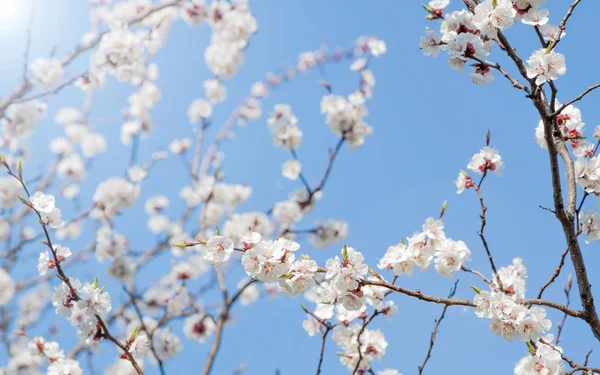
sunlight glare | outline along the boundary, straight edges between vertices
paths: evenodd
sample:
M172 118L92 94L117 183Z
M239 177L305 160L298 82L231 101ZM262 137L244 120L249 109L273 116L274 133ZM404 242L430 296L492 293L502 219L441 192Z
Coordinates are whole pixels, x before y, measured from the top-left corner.
M10 33L16 32L21 29L25 28L26 26L31 8L31 2L24 0L0 0L0 38L5 39L10 37Z

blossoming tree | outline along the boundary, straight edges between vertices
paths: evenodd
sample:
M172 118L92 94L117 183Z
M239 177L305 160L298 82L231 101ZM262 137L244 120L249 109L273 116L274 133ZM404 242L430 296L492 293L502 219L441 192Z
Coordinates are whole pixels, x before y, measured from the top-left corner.
M0 167L7 175L0 177L0 239L3 244L0 274L0 335L8 354L0 374L84 374L83 357L113 348L119 355L102 368L107 373L124 374L167 373L166 367L182 351L207 347L208 355L198 360L201 374L212 373L236 306L262 302L264 296L303 296L305 304L289 298L306 316L285 329L303 329L316 339L315 373L321 375L324 361L339 361L341 373L391 375L415 371L407 368L387 369L378 364L388 349L385 330L373 329L371 323L384 317L391 321L399 309L395 297L400 294L439 306L441 314L435 322L418 374L425 373L446 311L459 305L473 311L473 319L487 319L492 334L521 346L524 354L514 367L515 375L600 373L585 361L571 359L582 356L561 347L560 337L567 318L582 321L594 337L600 340L600 325L580 241L587 243L600 239L600 214L585 205L600 192L600 170L596 153L600 142L586 140L581 114L574 104L600 85L593 86L565 102L559 102L556 80L566 73L565 56L558 52L567 24L581 0L570 2L552 26L542 0L433 0L424 5L428 28L419 43L423 54L433 56L446 52L451 69L465 71L475 84L489 84L497 76L507 80L538 112L540 120L534 136L549 156L554 206L544 209L557 217L566 245L546 283L533 295L526 296L527 269L519 257L507 266L497 265L485 236L487 204L482 182L500 176L505 165L489 134L455 181L458 194L469 194L480 204L479 244L451 239L444 225L445 202L438 215L425 219L420 231L378 252L376 263L369 264L356 245L344 243L349 224L339 219L323 218L307 230L303 220L319 203L342 151L360 148L373 131L366 121L367 106L375 86L376 60L387 51L386 43L374 36L359 37L351 48L302 52L296 65L257 82L212 139L205 139L215 111L227 98L227 84L244 62L244 54L259 26L246 0L126 0L122 1L90 0L91 31L82 36L80 44L64 56L30 57L31 24L29 28L21 83L0 102ZM194 28L207 23L211 36L203 57L212 76L203 82L203 93L189 104L190 137L168 139L168 147L144 155L139 148L157 126L150 113L160 103L159 68L153 59L168 40L170 28L178 22ZM306 177L299 150L303 140L302 126L289 103L262 109L263 99L302 72L346 61L350 67L349 80L356 83L351 93L339 93L331 82L323 81L319 112L338 142L331 148L320 179L314 184ZM221 146L248 122L265 122L275 147L290 156L281 167L282 177L299 183L287 200L273 202L261 212L239 209L251 196L253 189L225 176ZM113 175L96 184L91 201L79 197L97 155L110 152L106 136L89 118L95 94L116 80L133 88L123 112L118 142L130 148L130 159L114 166ZM75 85L84 99L82 107L58 107L53 120L65 134L48 142L55 159L43 175L35 179L32 171L36 153L26 142L63 88ZM471 283L472 299L456 299L457 281L448 295L436 296L401 286L415 272L437 273L441 279L462 276ZM169 181L178 186L179 196L145 194L145 182L156 166L174 159L187 172L185 181ZM32 334L41 315L48 309L69 323L77 343L71 347L48 336ZM534 33L540 44L525 57L510 44L511 33ZM158 237L154 247L134 251L136 239L127 234L133 225ZM131 222L121 227L118 219L142 199L147 222ZM545 290L562 276L568 303L543 298ZM86 73L68 78L65 68L88 53L91 57ZM31 253L37 258L36 277L25 277L18 264ZM153 262L163 266L147 285L140 285L140 271ZM310 250L335 245L339 251L324 262L314 260ZM476 247L490 267L477 270L468 265ZM86 280L73 276L74 270L88 267L94 276ZM339 348L336 359L325 355L330 340ZM574 277L562 275L562 267L570 260L575 270ZM68 243L86 237L90 245L75 249ZM493 62L496 54L509 58L509 67ZM560 312L562 320L553 325L547 311ZM184 207L174 215L168 208L176 200ZM232 271L236 266L243 269L243 277Z

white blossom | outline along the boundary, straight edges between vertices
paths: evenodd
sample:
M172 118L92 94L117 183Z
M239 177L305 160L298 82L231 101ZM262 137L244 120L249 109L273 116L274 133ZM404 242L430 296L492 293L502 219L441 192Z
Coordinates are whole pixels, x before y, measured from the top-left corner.
M63 65L59 59L48 59L40 57L35 59L29 64L29 68L32 74L33 83L37 86L48 89L58 85L59 84L64 73Z

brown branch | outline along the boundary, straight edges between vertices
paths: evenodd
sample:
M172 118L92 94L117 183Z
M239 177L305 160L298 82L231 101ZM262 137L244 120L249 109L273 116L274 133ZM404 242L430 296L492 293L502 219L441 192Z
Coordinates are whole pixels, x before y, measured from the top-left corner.
M591 356L592 350L589 350L586 354L584 361L583 366L587 366L589 358L590 354Z
M500 47L504 50L514 63L519 71L522 77L530 83L531 87L535 87L535 79L528 78L526 66L516 51L511 45L507 39L502 32L498 30L497 34Z
M56 94L63 89L70 85L74 83L81 77L87 73L84 73L73 77L65 81L54 88L50 90L41 93L25 98L20 98L13 101L13 103L27 102L30 101L46 97L50 95Z
M422 364L418 366L419 375L422 375L424 369L427 363L431 357L431 355L437 334L439 330L439 326L444 318L448 307L448 305L445 305L439 318L435 320L434 328L431 334L429 346L426 356ZM450 291L448 298L454 297L457 287L459 280L457 279L453 287Z
M559 32L556 42L552 44L552 48L553 50L560 41L561 41L562 37L562 33L566 28L566 24L569 19L572 15L576 6L582 1L580 0L575 0L570 6L567 12L561 21L558 26Z
M301 171L298 176L305 187L309 195L311 194L312 190L309 183L308 182L302 171ZM291 149L291 154L294 160L299 160L298 157L297 153L295 149Z
M417 290L411 290L394 285L384 281L374 280L361 280L362 285L369 285L380 286L399 293L403 294L428 302L451 306L460 306L477 307L472 301L438 297L425 294ZM522 299L515 302L524 306L537 305L550 307L568 314L570 316L577 318L584 318L586 314L582 311L578 311L555 302L541 299Z
M158 364L159 370L161 375L165 375L165 372L163 362L157 352L154 345L154 341L153 334L155 332L151 332L146 328L145 331L148 335L150 345L150 349L154 357ZM124 285L123 289L130 298L130 302L134 309L136 313L141 324L143 324L143 316L139 307L136 302L136 298L133 292L129 291Z
M547 207L541 205L537 206L541 209L546 210L544 211L548 211L556 215L556 212L553 210Z
M332 328L332 326L328 324L324 324L325 328L325 330L321 335L322 340L317 370L315 375L320 375L321 373L321 369L324 357L324 353L326 342L327 335L328 335Z
M574 163L565 145L564 141L561 139L556 141L556 151L561 157L566 167L567 177L567 208L565 213L562 209L556 206L557 216L562 225L570 252L572 262L575 269L580 297L584 310L586 316L585 320L589 323L596 338L600 339L600 320L597 314L584 260L577 238L577 228L575 228L575 215L577 200L576 180ZM560 184L560 176L554 174L559 172L557 168L553 169L553 187L556 187L555 183ZM554 129L558 128L555 118L553 119ZM562 196L560 196L560 203L562 203Z
M42 232L30 238L25 238L21 239L18 243L11 247L5 252L0 254L0 258L5 258L6 262L3 267L6 271L16 262L19 251L23 249L24 246L32 242L37 241L44 237L44 233ZM81 213L75 217L65 222L65 225L75 222L84 218L88 216L91 210L86 210ZM17 283L17 285L17 291L19 288Z
M357 336L358 350L358 360L352 374L353 375L357 374L358 371L363 358L362 355L361 347L362 345L361 340L361 336L364 332L366 328L369 324L377 315L381 314L381 311L377 310L375 310L371 316L367 319L364 322Z
M504 289L501 281L490 250L486 238L485 240L484 231L487 222L486 217L487 208L484 203L481 191L481 186L484 180L487 175L487 169L485 171L479 183L480 184L472 184L478 196L481 209L480 220L481 218L481 225L478 234L481 240L485 250L491 267L498 284L499 289L503 291Z
M35 212L38 218L46 239L45 244L49 249L54 260L57 277L67 286L75 301L81 300L77 290L73 287L70 279L64 272L63 268L53 245L46 226L41 215L30 203L23 202ZM134 368L139 375L143 375L144 373L139 366L133 356L128 350L129 349L117 339L111 335L105 323L99 315L95 314L98 323L102 328L104 338L112 342L124 351L124 355L128 358ZM5 164L8 174L17 179L23 188L28 198L31 196L19 169L15 175L7 164Z
M253 97L250 95L244 99L228 117L219 130L216 136L202 160L200 170L202 175L207 174L212 159L216 154L221 144L229 137L231 130L236 123L242 116L239 109L248 102ZM348 49L339 51L328 55L324 54L322 58L317 60L315 65L308 67L311 68L315 67L319 68L326 63L334 63L355 57L354 47ZM288 82L294 77L304 73L295 67L285 69L286 73L279 76L275 79L268 79L263 82L270 90L277 87L284 82Z
M559 264L555 269L553 274L549 280L542 286L536 297L536 299L541 299L542 296L546 288L550 286L557 278L559 276L563 266L564 266L565 259L567 255L569 252L569 248L568 248L562 253L561 258Z
M557 323L557 329L558 327L557 333L554 344L557 345L560 343L560 337L564 328L565 323L568 315L565 313L563 317L561 322ZM570 294L572 286L572 280L571 275L569 275L567 283L563 288L566 298L566 302L567 300L566 306L569 307L571 301L570 298Z
M461 270L465 272L474 274L478 276L487 284L494 288L495 288L492 281L485 277L481 272L474 270L469 269L463 266L461 266Z
M138 23L142 21L153 14L168 7L176 6L183 1L181 0L172 0L165 2L156 4L150 7L144 12L136 17L128 21L126 24L130 26ZM89 43L85 45L80 45L77 47L70 53L64 57L61 61L63 65L67 65L72 61L78 56L84 52L93 48L98 44L103 36L110 31L106 31L101 33Z
M565 375L574 373L580 371L586 371L594 373L600 373L600 369L577 365L573 360L565 356L562 351L556 348L556 346L541 339L539 341L544 344L549 346L555 351L560 354L563 361L567 362L567 364L573 369L565 373Z
M256 281L255 280L251 280L241 287L233 297L227 299L227 291L222 289L222 293L224 298L224 304L223 309L216 320L215 337L206 363L202 373L204 375L209 375L211 371L220 348L222 340L222 336L224 325L229 317L229 313L233 305L239 298L246 288Z
M548 44L545 40L543 35L540 29L539 25L533 25L534 29L542 47L543 48L547 48Z
M124 353L131 363L134 368L138 374L143 375L144 373L137 363L133 356L129 351L127 347L120 342L120 341L110 334L106 325L99 315L96 314L95 316L98 322L102 328L104 338L112 342L120 348Z
M575 217L577 198L576 179L573 161L561 137L554 137L555 133L560 134L556 118L552 116L543 90L537 90L533 102L541 117L544 127L544 135L548 148L548 153L550 161L554 203L556 216L561 224L575 270L580 297L583 308L584 319L589 325L596 338L600 339L600 320L597 314L585 264L577 238L578 234L575 225ZM558 159L559 154L565 165L567 177L567 206L565 210L562 193L561 174Z
M581 232L579 214L582 208L585 201L590 194L591 193L585 192L584 193L584 194L577 209L576 210L575 215L576 213L576 227L578 236ZM600 142L598 142L595 150L594 153L595 154L599 144L600 146Z
M466 300L461 300L450 298L445 298L432 296L424 294L419 291L415 291L403 288L399 286L394 285L384 281L374 280L363 280L360 282L364 285L380 286L399 293L403 294L428 302L440 304L450 306L456 305L460 306L464 306L475 307L475 305L472 301Z
M557 110L553 112L551 116L555 117L558 115L565 109L570 105L574 103L583 99L586 95L599 88L600 88L600 84L597 84L589 87L576 97L560 106Z
M491 63L474 56L470 56L470 58L476 61L480 64L498 71L507 79L509 80L513 87L525 91L529 96L530 90L526 86L513 77L506 71L497 63Z
M69 257L67 260L61 263L61 267L64 269L72 265L77 261L83 259L85 256L93 251L95 247L95 240L90 244L85 247L85 248ZM20 291L38 285L42 282L47 281L52 278L53 274L49 272L43 276L19 282L15 286L15 291Z
M323 189L328 179L332 169L334 163L336 158L340 151L345 139L344 137L341 137L335 147L334 151L330 154L329 158L329 162L320 183L317 186L310 195L309 200L318 192Z
M59 163L63 156L59 156L54 159L47 173L42 180L36 187L36 191L41 191L45 189L50 185L55 174ZM9 218L9 223L15 223L21 220L28 214L33 212L26 207L23 207L23 209L19 211Z
M5 99L1 101L0 108L0 117L3 117L5 111L8 106L28 93L33 87L29 80L24 79L18 87ZM83 53L97 46L101 39L108 31L101 33L89 43L85 45L80 45L64 57L61 60L62 65L65 66L69 65L74 59ZM171 0L166 2L154 5L150 7L143 13L129 21L127 25L132 25L140 22L151 15L165 8L175 6L182 2L179 0Z
M549 104L551 112L555 110L555 106L558 90L556 86L552 80L548 82L548 83L551 89L551 99Z

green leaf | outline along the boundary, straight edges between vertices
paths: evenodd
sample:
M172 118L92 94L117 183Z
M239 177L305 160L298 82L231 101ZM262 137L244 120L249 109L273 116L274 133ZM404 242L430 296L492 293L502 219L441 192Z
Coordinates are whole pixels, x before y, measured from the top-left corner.
M95 276L93 285L94 289L97 289L98 287L99 281L98 283L98 278L96 277Z
M343 260L346 261L348 260L348 252L347 247L348 246L344 245L342 254L343 256Z
M471 286L472 289L478 294L480 294L482 290L474 286Z
M217 236L221 236L218 226L216 226L216 234Z

